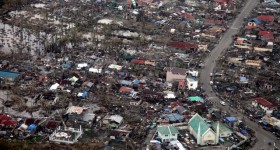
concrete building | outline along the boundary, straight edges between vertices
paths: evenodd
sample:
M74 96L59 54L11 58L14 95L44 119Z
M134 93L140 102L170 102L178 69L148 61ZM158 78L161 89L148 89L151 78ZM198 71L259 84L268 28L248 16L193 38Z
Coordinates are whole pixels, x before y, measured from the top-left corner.
M270 115L275 107L276 107L274 104L262 97L258 97L258 98L253 99L252 104L253 106L258 107L259 107L265 111L267 115Z
M193 78L189 77L187 79L187 86L189 90L196 90L198 86L198 81Z
M261 67L262 61L260 60L247 60L246 59L245 64L248 66Z
M81 126L80 127L79 129L71 128L65 128L60 126L49 136L49 140L53 142L69 144L73 144L76 143L83 133Z
M185 80L187 76L188 70L183 68L179 68L167 67L169 68L165 68L167 72L166 75L166 80L167 82L176 81Z

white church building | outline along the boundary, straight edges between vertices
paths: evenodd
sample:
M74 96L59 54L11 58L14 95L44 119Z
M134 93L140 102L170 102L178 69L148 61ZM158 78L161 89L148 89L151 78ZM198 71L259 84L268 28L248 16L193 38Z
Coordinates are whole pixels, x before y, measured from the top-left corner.
M191 135L192 134L197 140L197 145L202 145L200 146L207 145L214 145L218 144L219 140L219 129L220 125L218 123L217 129L217 133L214 132L208 125L204 120L199 114L195 114L189 121L188 123L188 127Z

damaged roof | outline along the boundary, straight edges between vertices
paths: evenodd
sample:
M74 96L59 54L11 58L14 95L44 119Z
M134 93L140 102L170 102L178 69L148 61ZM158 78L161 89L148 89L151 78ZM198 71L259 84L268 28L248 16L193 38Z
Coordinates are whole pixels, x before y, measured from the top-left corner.
M186 42L172 42L167 45L174 48L182 49L183 50L196 49L199 47L195 44Z

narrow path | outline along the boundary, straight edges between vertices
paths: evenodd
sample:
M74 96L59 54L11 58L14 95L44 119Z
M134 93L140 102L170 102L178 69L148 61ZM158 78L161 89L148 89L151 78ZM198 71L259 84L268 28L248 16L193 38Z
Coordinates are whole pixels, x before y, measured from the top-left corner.
M211 78L209 73L213 73L213 71L216 65L216 61L222 54L224 50L228 48L233 41L232 36L238 33L239 29L242 27L243 23L243 19L249 16L253 9L258 5L259 1L260 0L248 0L246 4L239 15L236 18L229 29L226 32L222 38L217 46L213 49L208 58L206 58L205 63L204 61L205 67L201 70L200 75L200 81L203 88L208 96L212 98L210 99L218 104L217 107L223 110L227 110L231 109L227 106L218 105L220 100L212 90L210 83ZM280 142L277 143L276 138L270 133L264 130L255 123L251 121L248 119L245 120L247 126L255 131L258 140L257 142L252 149L255 150L262 150L260 149L268 150L273 148L274 147L268 145L268 142L274 143L275 141L277 147L280 147ZM236 115L239 117L243 117L244 115L242 113L238 112Z

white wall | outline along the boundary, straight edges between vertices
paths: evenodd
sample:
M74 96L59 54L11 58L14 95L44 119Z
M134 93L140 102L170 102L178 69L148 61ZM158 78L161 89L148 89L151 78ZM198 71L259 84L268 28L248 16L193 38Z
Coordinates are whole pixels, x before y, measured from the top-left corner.
M159 138L163 141L161 142L166 141L168 141L177 140L178 134L170 135L165 136L167 135L162 135L159 131L158 134Z
M185 80L186 79L186 75L173 74L171 71L167 71L166 77L166 81L168 82L173 81Z
M201 143L201 145L204 145L208 143L211 144L217 144L216 141L216 133L210 129L202 136ZM208 141L213 141L210 143L206 141Z
M197 89L198 85L198 81L191 81L193 82L187 81L187 83L188 89L193 90Z
M227 131L220 133L220 137L222 137L222 138L231 136L232 132L228 131Z
M273 111L273 110L267 107L263 107L265 106L259 104L255 101L252 101L252 105L255 107L259 106L259 107L265 111L267 115L270 115Z

